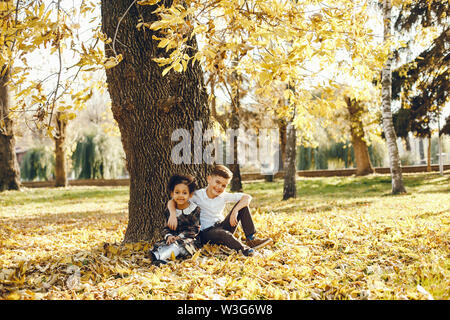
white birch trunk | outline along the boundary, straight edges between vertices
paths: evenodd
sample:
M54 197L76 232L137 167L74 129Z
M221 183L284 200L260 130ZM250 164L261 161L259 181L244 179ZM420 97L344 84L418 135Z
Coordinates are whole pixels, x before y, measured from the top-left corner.
M383 128L387 143L392 181L392 194L405 193L406 191L403 184L401 167L398 149L396 141L397 139L393 125L391 107L391 82L392 84L391 73L392 57L390 56L387 60L382 72L382 108ZM391 35L391 0L383 0L384 35L384 41L390 41Z

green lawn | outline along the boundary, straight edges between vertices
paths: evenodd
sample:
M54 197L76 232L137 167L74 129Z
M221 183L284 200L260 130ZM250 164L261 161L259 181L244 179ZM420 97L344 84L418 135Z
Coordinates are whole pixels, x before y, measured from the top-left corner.
M390 196L391 183L389 175L375 175L366 177L298 178L297 183L297 198L282 202L283 180L277 180L272 183L257 181L244 183L244 191L252 195L252 213L260 235L273 237L275 243L260 250L256 256L248 258L216 246L207 246L191 259L176 261L158 268L151 265L145 254L151 244L120 245L127 223L128 187L83 187L27 189L21 192L11 191L0 193L0 298L17 299L211 299L428 299L448 299L450 295L449 247L450 185L449 171L443 177L437 174L417 174L403 175L408 194ZM79 277L73 273L74 268L79 271Z

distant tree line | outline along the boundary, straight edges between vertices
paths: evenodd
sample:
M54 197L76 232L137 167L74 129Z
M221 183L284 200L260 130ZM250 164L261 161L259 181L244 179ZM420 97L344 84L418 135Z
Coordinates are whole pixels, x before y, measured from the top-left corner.
M125 168L124 155L120 140L116 137L109 136L100 130L95 129L86 132L79 137L76 141L74 150L69 160L71 169L68 175L76 179L113 179L125 175ZM21 161L21 178L23 181L44 180L46 181L55 179L55 153L51 148L44 146L38 146L28 150Z

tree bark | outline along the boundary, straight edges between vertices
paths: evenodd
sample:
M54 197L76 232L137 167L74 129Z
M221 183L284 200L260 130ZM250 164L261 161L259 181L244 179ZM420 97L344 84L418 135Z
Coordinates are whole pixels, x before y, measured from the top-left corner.
M240 125L239 111L240 109L240 78L236 71L233 71L231 79L232 79L232 103L231 110L232 108L230 123L230 127L237 133L239 129ZM233 163L229 164L229 167L233 174L231 182L230 189L233 192L243 192L242 183L240 171L240 166L238 162L238 143L239 139L236 133L236 140L233 144L233 150L229 150L233 153ZM234 63L235 67L238 62L235 58Z
M426 171L429 172L431 172L431 133L429 133L427 138L428 138L427 155L427 167Z
M6 190L20 190L21 185L20 182L20 170L15 151L15 140L13 126L13 120L9 117L10 107L10 101L8 88L7 84L9 80L10 73L9 66L4 65L0 70L0 74L5 71L4 76L0 76L0 192ZM8 68L6 72L3 68Z
M284 165L286 157L286 155L287 133L286 135L287 126L286 122L283 118L278 121L279 127L280 149L280 157L279 161L280 165L280 170L284 170Z
M366 144L363 124L361 118L363 110L362 106L359 102L349 98L350 97L345 97L345 99L350 117L350 128L353 148L354 150L356 165L356 175L361 176L370 174L374 173L374 170L370 160L367 143Z
M66 151L65 146L67 122L65 119L62 119L62 113L57 111L55 119L56 123L57 135L54 139L55 143L55 187L67 187Z
M160 33L147 29L139 31L136 27L140 20L150 24L159 18L152 13L160 4L170 8L171 1L162 1L155 6L141 6L130 0L111 1L101 0L102 16L102 27L107 36L115 41L116 52L123 55L123 60L117 66L106 70L108 88L112 102L112 111L120 129L122 142L126 156L127 167L130 177L129 219L124 242L148 241L153 242L160 238L160 232L165 224L164 213L170 195L166 187L169 177L178 172L191 174L196 176L199 188L204 186L210 167L202 159L203 141L203 131L210 127L210 116L202 71L198 63L189 63L186 72L178 73L172 70L164 78L161 74L163 67L159 67L152 59L158 57L168 57L166 50L157 47L158 42L151 37L155 35L161 37ZM182 150L189 153L189 161L179 161L170 157L174 147L187 140L190 150ZM195 37L189 43L188 55L193 56L197 49ZM172 135L175 129L185 129L188 134L175 137L172 142ZM114 51L106 49L107 56L112 56Z
M405 193L406 191L403 183L401 165L396 140L397 140L393 124L391 106L392 77L391 73L392 57L391 54L386 62L386 63L382 70L382 109L383 127L388 147L390 167L392 182L392 194ZM384 41L390 41L391 35L391 0L383 0L384 35L383 36Z
M296 130L291 120L287 125L286 158L284 166L284 170L285 172L284 177L283 200L286 200L290 198L296 198L296 136Z

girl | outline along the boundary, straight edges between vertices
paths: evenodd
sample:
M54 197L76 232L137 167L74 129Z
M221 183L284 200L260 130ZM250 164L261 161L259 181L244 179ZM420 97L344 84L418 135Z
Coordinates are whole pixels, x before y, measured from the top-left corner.
M166 225L163 231L163 236L164 240L155 244L154 248L150 252L153 263L157 265L166 263L172 256L179 257L177 256L185 257L193 254L200 246L200 241L196 238L200 230L200 208L190 201L196 188L194 178L189 175L173 175L170 179L168 185L171 197L175 203L176 207L177 225L176 229L172 230ZM169 217L169 212L167 209L165 213L167 220Z

